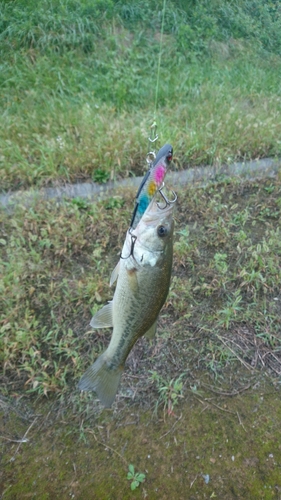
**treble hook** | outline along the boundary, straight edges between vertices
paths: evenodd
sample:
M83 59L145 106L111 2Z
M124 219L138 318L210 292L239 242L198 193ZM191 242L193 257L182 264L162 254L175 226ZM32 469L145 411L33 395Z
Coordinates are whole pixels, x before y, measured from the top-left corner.
M137 236L132 234L130 229L129 228L129 233L131 237L131 247L129 255L127 257L123 257L121 251L120 258L126 260L124 259L128 259L131 255L134 259L133 251L134 253L134 248L137 238Z
M176 202L177 198L176 192L172 191L174 198L173 200L168 200L168 199L164 193L163 194L162 190L164 186L164 182L163 185L159 190L158 190L160 194L164 200L165 202L165 206L163 207L162 208L158 202L157 203L157 207L162 210L166 209L166 207Z

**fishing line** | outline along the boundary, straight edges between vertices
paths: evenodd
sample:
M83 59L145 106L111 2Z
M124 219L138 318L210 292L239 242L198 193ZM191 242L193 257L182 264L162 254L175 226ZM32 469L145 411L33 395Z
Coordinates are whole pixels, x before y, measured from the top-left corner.
M157 129L157 122L156 120L158 104L159 87L160 79L160 74L162 53L164 26L166 7L166 0L163 0L162 19L161 23L160 38L160 45L158 58L157 73L155 93L155 100L154 107L153 122L150 128L151 132L150 133L151 137L148 138L149 142L155 144L158 138ZM151 156L155 156L155 151L150 151L147 155L147 161L149 165L151 162Z
M155 99L154 122L155 120L156 122L156 117L158 102L159 85L160 77L160 73L162 54L163 37L164 29L164 25L166 6L166 0L163 0L163 4L162 19L160 37L160 47L158 59L157 78L156 84Z

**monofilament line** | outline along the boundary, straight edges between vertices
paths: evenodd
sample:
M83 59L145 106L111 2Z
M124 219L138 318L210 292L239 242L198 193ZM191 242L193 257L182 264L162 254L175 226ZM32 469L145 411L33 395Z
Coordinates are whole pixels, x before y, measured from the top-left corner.
M162 21L161 25L160 38L160 47L158 59L157 78L156 82L155 101L154 117L154 121L156 121L156 115L158 103L159 86L160 76L161 59L162 55L162 46L163 38L164 24L165 16L166 4L166 0L163 0Z
M161 59L162 55L163 33L164 29L164 25L166 5L166 0L163 0L162 21L161 23L160 38L158 62L157 73L156 83L155 96L155 102L154 109L153 122L150 127L149 144L149 152L151 148L151 143L155 144L158 138L157 131L157 123L156 118L158 103L159 84L160 78ZM154 154L154 151L150 151L147 155ZM147 158L148 165L152 162Z

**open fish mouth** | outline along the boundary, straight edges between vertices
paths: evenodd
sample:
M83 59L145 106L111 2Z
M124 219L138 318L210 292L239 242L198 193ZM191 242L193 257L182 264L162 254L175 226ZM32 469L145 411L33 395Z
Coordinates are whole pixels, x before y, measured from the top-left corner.
M161 195L162 199L160 203L158 201L157 204L158 208L162 210L164 210L169 207L174 205L175 204L177 200L177 196L175 192L173 191L172 190L173 197L172 199L168 199L166 195L163 192L163 188L162 188L160 189L159 190L159 194ZM164 202L164 206L162 206L163 204Z
M159 218L159 214L160 215L165 217L169 215L169 212L172 212L175 204L177 200L177 196L175 192L171 190L172 196L171 200L163 193L162 188L159 191L158 200L152 200L145 213L143 217L144 217L146 221L153 221Z

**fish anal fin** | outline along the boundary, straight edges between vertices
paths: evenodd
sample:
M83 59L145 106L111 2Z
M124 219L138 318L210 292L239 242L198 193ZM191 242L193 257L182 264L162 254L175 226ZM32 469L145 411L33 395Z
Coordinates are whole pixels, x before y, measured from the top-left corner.
M112 286L117 279L118 277L120 265L120 260L119 260L113 271L111 275L110 282L110 287Z
M113 323L112 302L111 300L110 302L97 312L93 317L89 325L93 328L109 328L113 327Z
M94 364L89 367L80 380L78 384L79 389L85 391L95 390L102 404L106 407L110 407L114 401L120 382L123 371L123 367L111 368L108 362L106 352L106 350L102 355L98 357Z
M157 320L156 320L151 327L147 331L144 336L149 339L152 340L154 339L156 333L157 325Z

